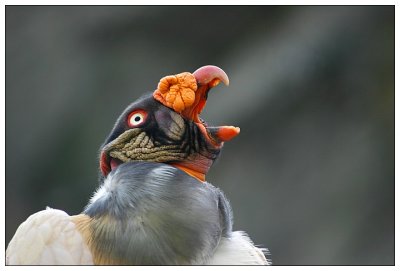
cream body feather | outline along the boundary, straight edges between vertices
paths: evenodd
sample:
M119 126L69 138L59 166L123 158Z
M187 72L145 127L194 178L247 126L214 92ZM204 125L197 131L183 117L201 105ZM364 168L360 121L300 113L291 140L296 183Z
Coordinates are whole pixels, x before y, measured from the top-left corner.
M21 224L10 242L6 251L6 265L88 265L93 264L92 257L88 247L83 240L81 233L77 229L75 224L69 215L63 211L49 208L45 209L30 216L26 221Z
M92 255L81 234L78 230L71 216L63 211L55 209L48 208L30 216L27 220L20 225L9 245L6 251L6 265L93 265ZM265 249L255 247L253 243L245 233L240 231L234 231L229 238L227 237L222 237L213 257L205 265L267 265L271 263L265 257L263 253Z
M19 226L6 251L6 265L89 265L93 264L132 265L264 265L271 263L264 256L265 249L257 248L246 234L240 231L232 232L232 212L228 201L221 190L208 183L201 183L184 172L169 165L145 162L132 162L123 164L110 173L91 199L88 205L80 215L70 216L63 211L49 208L32 215Z

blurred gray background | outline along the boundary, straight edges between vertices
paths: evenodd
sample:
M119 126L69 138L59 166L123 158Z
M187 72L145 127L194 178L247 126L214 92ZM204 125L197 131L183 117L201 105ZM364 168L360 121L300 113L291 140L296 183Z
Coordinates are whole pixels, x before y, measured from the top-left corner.
M203 65L213 64L225 69L232 84L227 88L220 85L211 92L207 107L202 115L209 123L236 125L241 128L241 135L226 144L221 157L208 175L208 181L223 189L230 200L235 214L234 229L247 231L256 244L266 246L271 250L273 263L279 265L394 265L394 6L323 6L203 7L96 6L6 6L6 241L7 245L19 225L31 214L49 206L74 214L81 211L98 185L98 149L123 109L146 91L153 91L161 77L185 71L193 71Z

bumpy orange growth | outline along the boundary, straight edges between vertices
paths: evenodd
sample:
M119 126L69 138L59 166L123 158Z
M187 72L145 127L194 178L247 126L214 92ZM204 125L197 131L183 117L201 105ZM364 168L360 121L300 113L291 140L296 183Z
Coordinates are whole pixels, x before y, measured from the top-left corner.
M184 72L176 75L167 76L162 78L159 83L157 89L153 92L153 97L161 103L179 113L180 113L187 108L191 107L195 101L195 93L197 89L197 83L195 78L192 74L188 72Z

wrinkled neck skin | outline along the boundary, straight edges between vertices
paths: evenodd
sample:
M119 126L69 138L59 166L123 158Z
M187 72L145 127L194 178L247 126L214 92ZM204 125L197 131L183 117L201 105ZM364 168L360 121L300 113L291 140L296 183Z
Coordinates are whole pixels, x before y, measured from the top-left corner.
M121 119L128 113L123 113L115 126L103 145L100 150L100 166L105 177L112 168L110 159L114 159L120 163L124 163L132 161L145 161L171 164L185 171L192 176L202 181L205 181L205 176L220 153L223 143L215 143L209 138L208 133L204 125L185 119L180 115L168 108L161 107L154 113L153 120L145 127L141 127L125 130L121 124Z
M178 169L168 165L148 162L129 162L119 166L108 175L103 184L94 195L84 211L85 216L89 217L86 227L89 232L86 236L90 236L87 241L92 252L95 264L152 265L178 265L203 264L210 258L219 242L221 236L228 236L231 231L231 213L229 204L220 190L208 183L202 183Z
M224 143L215 144L206 139L205 133L207 133L206 129L200 124L192 122L187 121L186 128L187 126L186 132L183 138L188 138L184 140L181 146L182 153L186 154L185 158L178 161L169 162L170 164L179 168L185 171L190 175L203 182L206 180L206 175L211 167L215 161L219 157L223 144Z

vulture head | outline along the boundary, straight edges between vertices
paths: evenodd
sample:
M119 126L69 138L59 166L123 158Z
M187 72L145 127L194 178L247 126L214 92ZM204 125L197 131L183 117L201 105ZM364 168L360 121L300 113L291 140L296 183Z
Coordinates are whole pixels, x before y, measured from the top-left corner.
M204 177L219 154L224 143L239 134L239 128L231 126L211 127L199 117L206 103L209 90L221 81L228 86L229 80L224 71L215 66L206 66L197 70L192 74L187 72L161 78L157 88L152 94L145 96L128 106L120 116L100 150L100 168L103 181L81 214L71 217L64 213L47 210L35 214L22 224L6 253L8 263L16 263L25 256L21 263L40 263L44 264L61 263L75 264L79 263L105 265L120 265L233 264L267 264L263 250L255 247L250 239L242 232L232 232L232 212L228 201L221 190L206 181ZM86 255L82 263L82 255ZM32 254L37 258L31 259Z
M223 70L215 66L204 66L192 73L186 72L175 75L167 76L161 79L156 90L151 94L143 97L128 106L119 117L113 129L100 149L100 166L101 174L105 177L120 164L132 161L145 161L169 164L182 170L201 181L205 181L206 174L219 154L224 142L229 140L239 134L240 128L232 126L225 126L211 127L199 116L206 104L209 90L221 82L229 86L229 78Z

